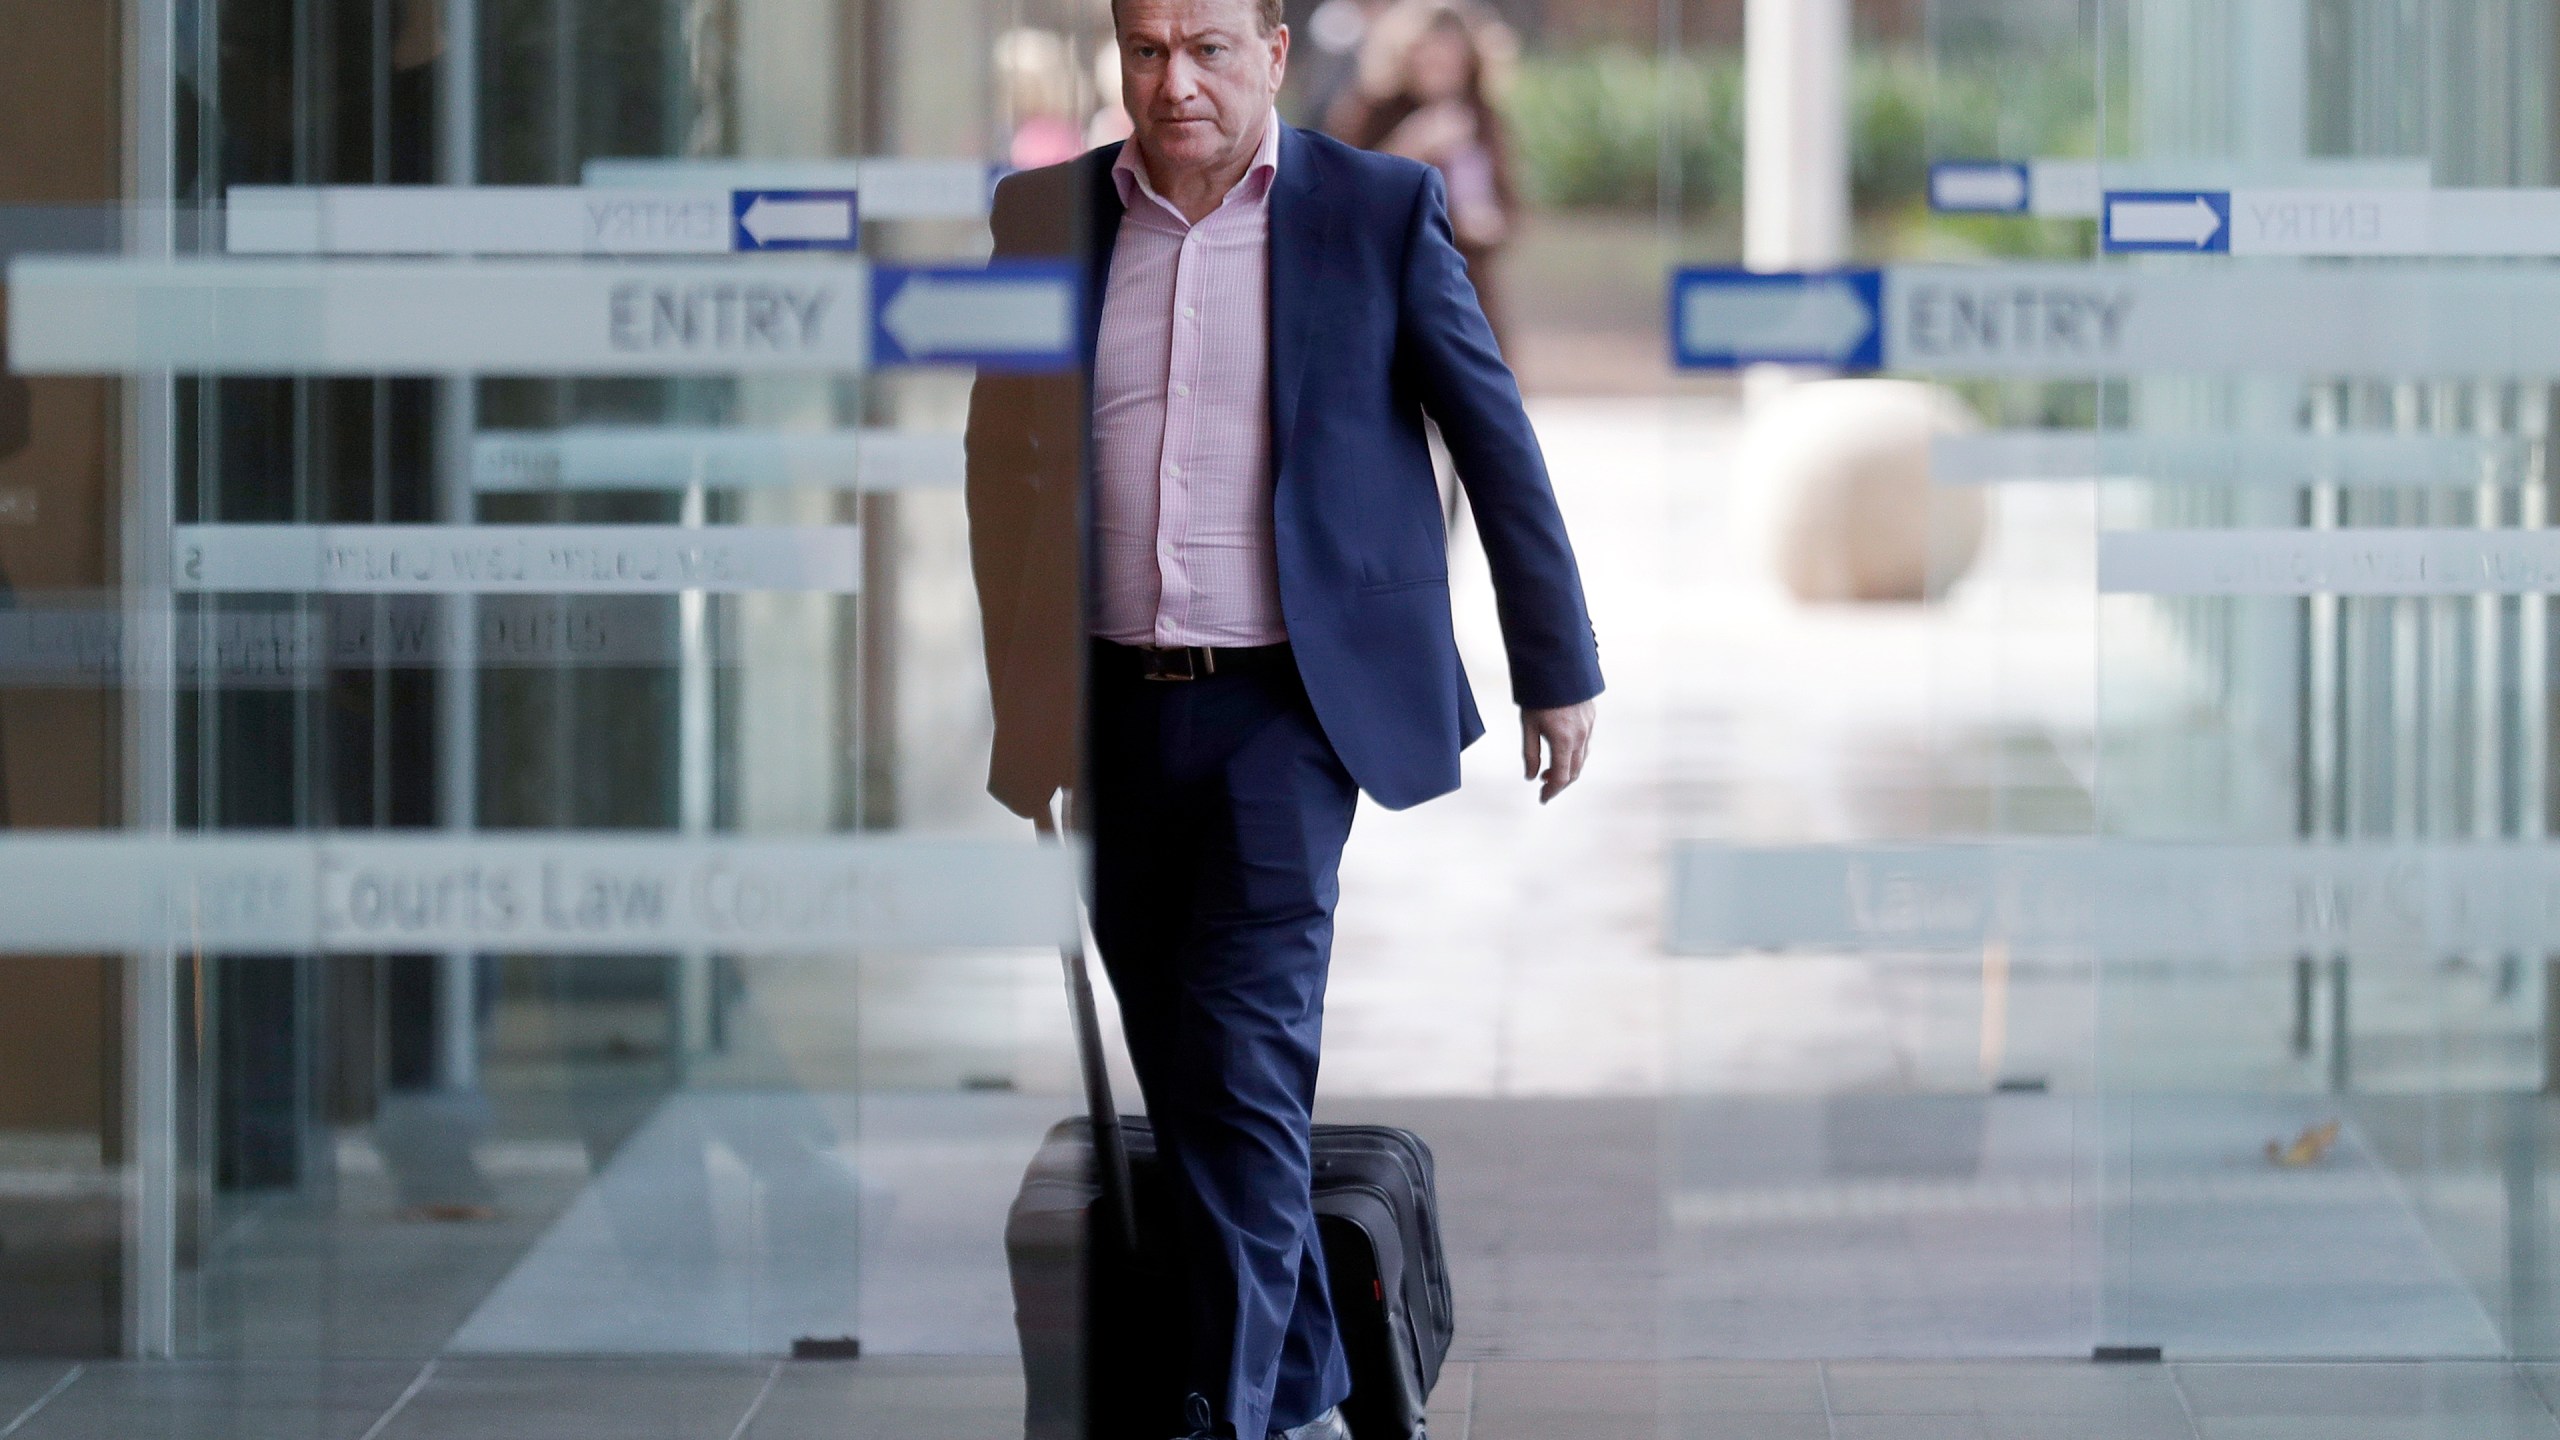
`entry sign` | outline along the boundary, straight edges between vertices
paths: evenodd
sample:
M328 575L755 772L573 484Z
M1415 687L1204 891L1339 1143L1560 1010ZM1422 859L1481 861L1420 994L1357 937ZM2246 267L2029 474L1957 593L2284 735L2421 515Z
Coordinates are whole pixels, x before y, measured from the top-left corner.
M1080 279L1072 263L999 261L984 267L880 268L874 275L872 352L875 364L954 364L997 370L1053 370L1075 365L1080 351Z
M755 262L388 259L186 258L19 257L8 264L7 362L24 374L110 374L156 370L228 375L648 375L844 371L894 364L972 364L1031 371L1070 369L1079 361L1080 277L1064 262L901 268L871 266L858 257L771 257Z
M859 244L859 212L855 190L775 190L741 189L732 192L735 250L739 252L855 249Z
M1815 365L1850 370L1875 370L1882 366L1882 272L1877 270L1770 273L1724 268L1682 270L1673 277L1670 324L1675 363L1683 368L1724 369L1763 363Z
M2229 253L2231 246L2231 197L2228 191L2109 191L2103 199L2102 248L2111 252Z
M1976 161L1933 161L1929 171L1929 203L1932 210L1944 213L2024 214L2030 210L2031 184L2029 167L2022 162Z

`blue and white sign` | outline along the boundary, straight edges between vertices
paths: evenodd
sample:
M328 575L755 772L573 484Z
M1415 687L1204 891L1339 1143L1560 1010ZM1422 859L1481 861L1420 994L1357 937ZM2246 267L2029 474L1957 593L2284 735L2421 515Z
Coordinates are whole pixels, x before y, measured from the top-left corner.
M1882 272L1873 269L1775 274L1717 267L1676 272L1672 288L1670 320L1675 362L1683 368L1724 369L1763 363L1805 364L1856 370L1879 368L1882 362Z
M2101 231L2103 249L2112 252L2228 253L2231 248L2231 197L2228 191L2108 191L2104 200Z
M879 364L977 364L1025 370L1068 368L1078 362L1079 281L1066 264L918 269L873 267L859 256L773 256L752 262L181 257L175 260L25 256L9 261L8 351L11 368L26 374L118 374L161 370L216 375L638 375L860 372Z
M873 222L983 218L987 213L994 180L1005 171L984 161L896 157L785 160L779 159L606 157L586 160L580 175L588 189L769 189L825 191L859 189L864 220Z
M1011 262L979 267L880 268L874 274L872 346L875 364L969 364L990 369L1043 370L1075 365L1079 350L1080 285L1075 267L1064 262Z
M1933 162L1930 167L1928 193L1930 209L1943 213L2023 214L2029 212L2031 195L2030 167L2020 162L1969 160Z
M24 373L113 374L161 370L220 375L642 375L860 371L870 366L869 266L858 257L773 257L748 265L698 260L187 257L170 260L22 256L9 264L9 361Z
M2286 163L2238 162L2197 157L2145 160L2046 157L2020 161L1961 159L1933 163L1928 203L1939 212L2026 214L2048 219L2094 219L2100 215L2102 196L2110 190L2228 191L2250 185L2331 190L2423 192L2432 184L2430 166L2422 159L2311 157Z
M737 252L858 249L859 229L857 195L853 190L775 190L741 189L732 192L732 212L735 220L734 245Z
M752 251L858 250L862 208L852 188L729 188L599 189L557 186L234 186L226 194L222 248L241 256L626 256L727 255Z
M2137 266L2111 262L1895 266L1884 270L1767 274L1721 270L1681 271L1671 279L1672 353L1685 367L1719 369L1766 361L1963 376L2342 375L2385 377L2560 375L2560 331L2546 317L2560 311L2560 266L2487 266L2460 260L2375 267Z
M2560 256L2560 191L2551 188L2325 189L2250 187L2231 192L2231 251L2234 255L2537 258Z

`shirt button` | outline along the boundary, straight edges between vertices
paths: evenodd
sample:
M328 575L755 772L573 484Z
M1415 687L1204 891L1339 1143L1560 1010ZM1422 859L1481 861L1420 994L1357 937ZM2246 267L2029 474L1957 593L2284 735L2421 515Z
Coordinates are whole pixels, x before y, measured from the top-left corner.
M1195 307L1186 305L1181 308L1181 313L1184 318L1189 319L1196 318L1197 312Z
M1168 478L1179 478L1183 472L1180 464L1170 464L1165 467Z
M1188 398L1192 389L1186 384L1177 384L1174 388L1174 392L1177 398Z

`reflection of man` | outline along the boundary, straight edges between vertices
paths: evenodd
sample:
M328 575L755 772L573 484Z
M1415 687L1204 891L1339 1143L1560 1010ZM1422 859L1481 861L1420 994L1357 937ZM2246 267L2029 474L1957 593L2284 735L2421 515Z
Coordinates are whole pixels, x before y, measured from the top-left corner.
M1039 818L1087 764L1076 810L1094 845L1094 924L1168 1172L1194 1348L1183 1360L1184 1407L1198 1436L1339 1437L1348 1379L1334 1329L1310 1202L1309 1126L1339 862L1359 792L1399 809L1455 788L1461 747L1482 732L1453 643L1442 516L1423 430L1427 412L1447 436L1491 562L1529 770L1550 799L1579 775L1602 682L1577 571L1537 444L1452 241L1443 184L1425 165L1361 152L1280 124L1272 109L1289 48L1278 0L1119 0L1116 19L1133 141L1006 182L994 218L999 255L1082 254L1096 297L1086 320L1092 385L989 375L973 397L969 504L998 727L991 790L1017 813ZM1088 675L1089 747L1075 741L1080 659Z

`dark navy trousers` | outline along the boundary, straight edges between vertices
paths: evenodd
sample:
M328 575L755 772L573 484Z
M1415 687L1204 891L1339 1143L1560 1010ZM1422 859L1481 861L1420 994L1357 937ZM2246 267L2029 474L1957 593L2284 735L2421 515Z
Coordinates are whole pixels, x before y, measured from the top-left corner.
M1171 1187L1188 1315L1187 1385L1240 1440L1308 1422L1349 1395L1350 1380L1335 1328L1311 1200L1310 1128L1340 863L1359 792L1320 727L1286 652L1273 664L1181 682L1141 679L1127 651L1097 643L1091 681L1090 829L1094 864L1093 924Z

